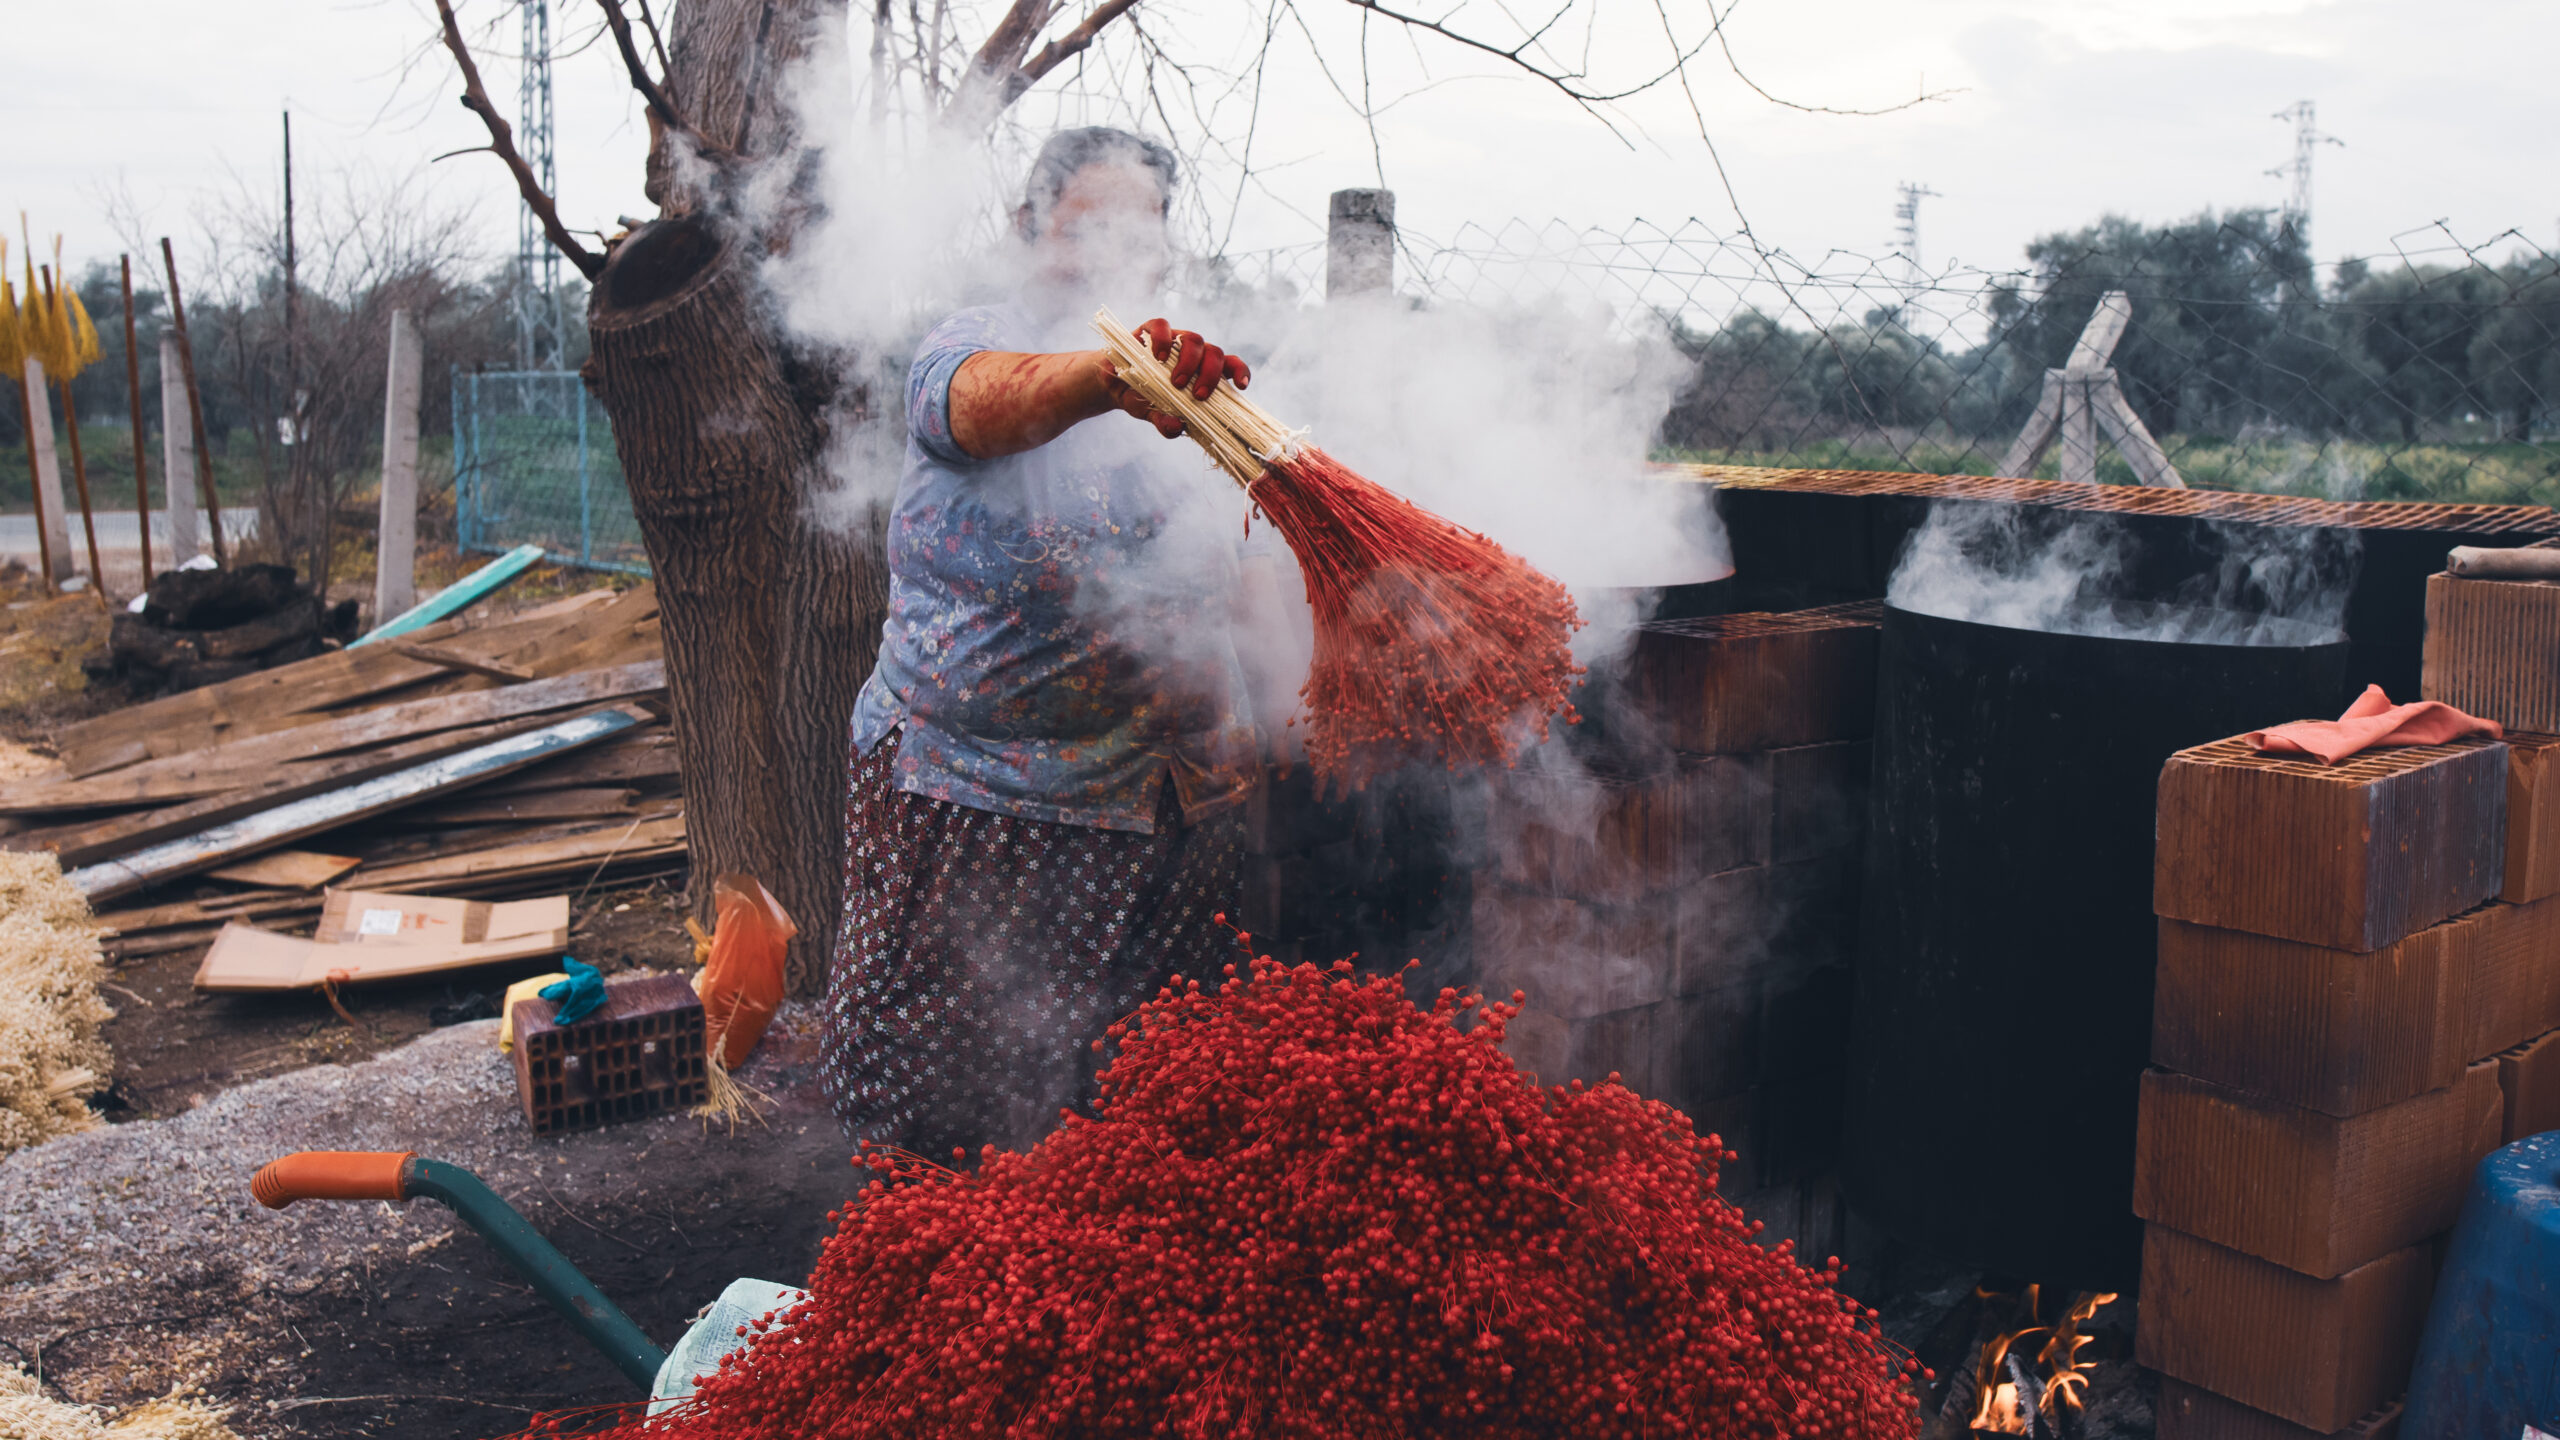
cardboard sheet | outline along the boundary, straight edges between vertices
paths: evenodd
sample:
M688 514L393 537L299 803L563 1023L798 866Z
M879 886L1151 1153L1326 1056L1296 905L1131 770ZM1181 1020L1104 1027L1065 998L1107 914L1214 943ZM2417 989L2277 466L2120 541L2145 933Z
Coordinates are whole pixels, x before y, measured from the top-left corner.
M197 990L225 992L288 990L398 978L556 955L566 949L569 920L567 896L498 903L348 890L329 891L315 936L305 940L234 921L220 932L193 979Z

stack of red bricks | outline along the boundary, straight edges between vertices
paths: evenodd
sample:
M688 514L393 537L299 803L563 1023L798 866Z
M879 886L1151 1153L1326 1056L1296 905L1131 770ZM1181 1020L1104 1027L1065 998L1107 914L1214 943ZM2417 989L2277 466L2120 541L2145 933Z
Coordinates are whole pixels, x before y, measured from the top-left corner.
M1512 1027L1514 1055L1548 1083L1618 1074L1636 1092L1677 1105L1744 1155L1725 1177L1729 1194L1796 1182L1829 1169L1841 1110L1842 1047L1854 945L1880 608L1869 602L1782 614L1752 613L1652 623L1639 632L1619 712L1606 716L1620 757L1524 767L1501 780L1488 817L1489 864L1475 877L1471 929L1476 982L1489 994L1524 993L1526 1009ZM1776 1217L1771 1230L1817 1227Z
M2511 1135L2560 1125L2546 1098L2560 1039L2560 795L2542 781L2541 755L2487 740L2370 751L2332 768L2305 757L2262 756L2239 737L2179 753L2161 775L2155 901L2162 919L2152 1070L2144 1081L2134 1210L2147 1222L2137 1349L2142 1362L2163 1374L2158 1430L2163 1440L2392 1435L2441 1252L2478 1160Z

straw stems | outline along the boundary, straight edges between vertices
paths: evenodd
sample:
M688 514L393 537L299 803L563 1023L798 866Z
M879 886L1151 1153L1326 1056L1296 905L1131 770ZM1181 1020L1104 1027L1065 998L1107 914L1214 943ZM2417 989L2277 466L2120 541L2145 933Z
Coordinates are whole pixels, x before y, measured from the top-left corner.
M1105 307L1097 312L1092 324L1103 338L1118 376L1158 411L1181 418L1195 441L1250 494L1266 468L1297 453L1299 436L1240 394L1231 382L1222 378L1205 402L1171 383L1169 362L1156 360L1150 348Z

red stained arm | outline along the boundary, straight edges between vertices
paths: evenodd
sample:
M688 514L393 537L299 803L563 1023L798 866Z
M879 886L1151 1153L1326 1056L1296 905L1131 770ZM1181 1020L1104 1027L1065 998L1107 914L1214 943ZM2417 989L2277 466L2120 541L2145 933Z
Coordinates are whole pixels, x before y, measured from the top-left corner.
M968 357L952 376L948 409L953 441L965 454L984 460L1022 453L1048 443L1073 425L1117 409L1150 422L1169 440L1184 433L1180 418L1155 411L1117 378L1103 349L1055 354L985 351ZM1228 355L1193 332L1175 330L1157 318L1137 328L1161 359L1174 356L1172 379L1204 400L1222 378L1242 389L1250 380L1250 369L1241 357Z

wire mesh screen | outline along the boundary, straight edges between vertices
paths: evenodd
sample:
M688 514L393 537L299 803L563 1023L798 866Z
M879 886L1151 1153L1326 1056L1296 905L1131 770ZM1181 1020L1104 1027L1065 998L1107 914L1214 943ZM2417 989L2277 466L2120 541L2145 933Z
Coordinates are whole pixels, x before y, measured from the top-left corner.
M1808 260L1693 221L1610 230L1555 222L1465 226L1443 241L1405 230L1396 237L1398 296L1412 306L1555 310L1666 354L1680 377L1652 440L1660 458L1754 467L2012 475L2362 499L2549 505L2560 500L2560 258L2514 231L2469 244L2440 225L2408 233L2389 254L2316 267L2295 223L2278 211L2239 211L2160 226L2115 219L2034 241L2016 269L1924 268L1907 255L1832 251ZM648 567L605 417L573 373L489 372L454 376L458 523L465 548L498 552L531 541L560 561L639 571ZM1174 282L1182 295L1289 309L1323 301L1327 244L1313 236L1292 245L1191 258ZM2090 324L2119 292L2122 324ZM907 357L880 357L893 377Z
M1835 250L1808 260L1695 222L1609 229L1523 222L1465 226L1445 240L1399 234L1397 291L1415 306L1567 306L1600 315L1619 333L1668 341L1684 375L1655 440L1663 457L1744 465L2137 480L2123 446L2095 445L2094 463L2072 474L2067 443L2047 443L2028 464L2018 438L2038 421L2052 371L2083 377L2067 394L2122 403L2186 486L2352 498L2553 504L2560 484L2560 258L2514 231L2468 244L2441 226L2408 233L2390 253L2318 268L2293 223L2278 211L2238 211L2160 227L2116 220L2035 241L2018 269L1922 268L1907 256ZM1302 245L1221 258L1220 278L1283 299L1322 294L1323 247ZM2074 354L2103 296L2122 291L2130 316L2103 354Z
M577 373L564 371L456 372L452 374L457 536L464 550L500 553L528 543L540 545L550 560L595 568L647 573L649 566L605 413L589 396Z

